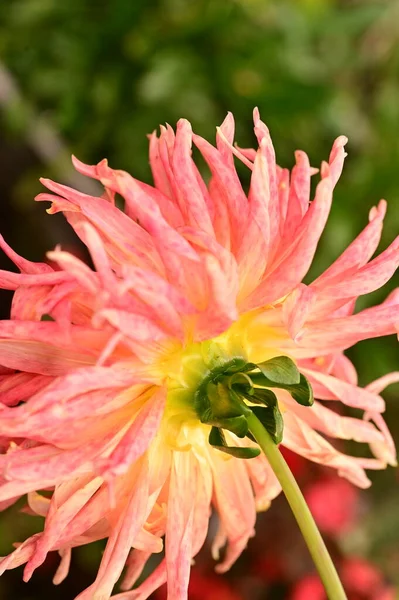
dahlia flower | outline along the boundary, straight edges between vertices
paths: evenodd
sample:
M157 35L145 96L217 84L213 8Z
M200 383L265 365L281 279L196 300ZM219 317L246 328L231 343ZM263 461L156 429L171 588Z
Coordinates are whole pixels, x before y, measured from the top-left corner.
M335 140L328 163L323 161L314 199L310 201L311 177L317 173L304 152L298 151L292 172L277 165L269 132L255 109L254 120L258 149L240 149L233 144L234 120L230 113L217 131L216 148L192 131L189 121L179 120L175 133L168 125L150 136L150 163L155 185L144 184L125 172L111 169L105 160L92 167L73 159L76 170L104 185L104 195L94 198L44 178L42 182L51 193L40 193L36 200L51 202L50 215L61 211L91 254L93 269L59 247L47 255L56 268L21 258L1 239L2 248L22 273L0 272L0 286L15 291L10 320L0 322L1 405L0 414L1 469L0 502L3 509L27 494L27 512L44 517L44 532L31 536L0 562L1 571L26 563L23 579L28 580L50 551L57 550L62 558L53 583L59 583L67 576L72 548L107 537L107 542L95 582L78 596L79 600L107 600L125 568L118 600L144 599L167 580L169 600L186 599L191 562L205 542L211 510L217 513L219 527L211 548L220 574L230 568L253 535L257 511L265 509L280 491L280 484L247 427L248 414L257 415L276 442L313 461L324 464L363 489L370 484L365 469L381 469L395 462L394 444L382 416L385 404L379 393L387 384L398 380L398 373L387 375L363 389L358 387L355 369L343 351L360 340L391 334L397 330L399 295L397 289L380 305L354 314L355 299L380 287L392 276L399 260L398 239L371 261L379 241L386 207L385 200L370 210L368 226L328 269L309 285L301 283L310 266L329 213L333 190L343 169L345 136ZM355 440L369 445L373 457L346 456L330 438ZM150 576L132 590L149 557L164 550L164 556ZM208 164L212 176L207 184L191 158L192 142ZM249 191L245 193L235 169L235 157L251 171ZM335 410L337 402L362 411L356 418Z

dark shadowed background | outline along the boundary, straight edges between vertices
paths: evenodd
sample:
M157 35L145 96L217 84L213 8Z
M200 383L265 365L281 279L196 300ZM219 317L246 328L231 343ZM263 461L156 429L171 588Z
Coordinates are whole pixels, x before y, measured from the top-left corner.
M381 248L391 242L399 226L399 2L395 0L107 0L4 0L0 4L0 225L2 234L15 250L33 260L43 260L46 251L59 243L68 250L83 252L61 216L47 216L44 205L32 200L41 190L38 176L50 177L95 193L96 187L71 171L70 153L89 163L107 157L112 167L125 169L149 182L147 134L166 121L173 125L180 116L190 119L196 132L214 141L215 128L230 110L236 117L238 143L243 147L253 145L252 108L257 105L272 134L280 165L292 167L296 148L306 150L314 167L327 157L334 138L343 133L349 137L348 156L344 173L336 191L331 217L320 245L310 278L331 263L366 224L369 210L382 196L390 202ZM200 560L190 596L230 600L289 599L293 583L310 569L307 556L282 498L261 519L256 539L222 584L213 574L208 550ZM371 560L382 569L384 575L398 586L399 494L395 472L372 474L374 488L361 493L356 521L344 535L331 536L330 544L336 555L346 553ZM52 556L27 585L21 582L22 569L7 573L0 581L0 600L30 600L57 596L69 600L93 580L103 546L99 544L76 550L69 578L57 589L49 584L59 558ZM399 366L397 347L394 338L363 342L350 352L363 385ZM16 507L0 515L0 554L8 554L14 541L20 541L42 526L41 520L19 512ZM399 433L398 386L391 386L384 395L388 401L387 420L395 436ZM359 302L359 308L382 300L393 287L394 282ZM310 466L308 475L298 474L306 488L309 479L320 477L321 471ZM5 292L1 297L1 316L7 319L10 297ZM272 571L277 554L289 569ZM14 268L4 256L0 256L0 268Z

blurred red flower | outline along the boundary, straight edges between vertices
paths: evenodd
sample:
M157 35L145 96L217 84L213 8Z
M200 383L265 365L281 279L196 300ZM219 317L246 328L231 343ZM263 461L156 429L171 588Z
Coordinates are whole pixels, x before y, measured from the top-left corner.
M347 532L355 523L358 511L358 490L351 483L339 477L334 476L327 479L323 478L312 483L305 489L305 497L311 511L320 529L326 533L332 535L338 535Z

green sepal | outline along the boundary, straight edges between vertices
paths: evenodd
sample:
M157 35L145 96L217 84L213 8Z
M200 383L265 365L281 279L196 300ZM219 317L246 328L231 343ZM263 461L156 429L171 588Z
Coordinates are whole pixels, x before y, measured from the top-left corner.
M283 419L277 403L273 406L266 407L254 406L252 407L252 411L261 422L270 435L275 444L280 444L283 438L283 434L284 424ZM251 434L251 440L253 437Z
M242 395L243 390L247 395L252 396L254 392L254 388L253 383L250 377L246 373L241 372L233 374L229 379L228 384L229 388L236 391L238 395Z
M272 382L284 385L294 385L300 383L300 374L295 363L287 356L279 356L258 364L256 365L267 379Z
M229 389L223 382L226 377L226 373L233 375L241 369L248 369L246 361L240 358L236 358L231 361L215 368L205 377L195 393L194 398L194 408L202 423L210 423L221 418L231 418L249 414L249 410L241 398L237 395L233 389Z
M237 357L230 360L227 366L225 365L222 371L224 375L229 374L231 374L239 372L244 372L248 370L250 370L249 363L244 359L240 357Z
M220 429L216 427L212 427L211 431L209 435L209 442L212 447L216 449L226 453L237 458L246 459L253 458L260 455L260 448L244 447L233 447L227 446L226 440L224 434Z
M214 418L206 423L210 425L217 428L222 428L230 431L236 435L237 437L242 438L246 436L248 432L248 426L247 421L245 416L241 415L240 416L229 418Z
M298 385L294 386L289 390L292 397L300 404L304 406L312 406L314 402L313 390L311 385L307 378L301 373L300 376L300 382Z
M251 378L254 384L262 387L269 388L269 387L283 389L289 392L295 401L304 406L310 406L313 404L314 400L312 388L306 377L300 373L300 379L298 384L284 384L271 381L262 373L251 373Z
M194 401L196 410L201 422L207 424L217 427L222 427L231 431L239 437L243 437L247 434L248 428L246 417L250 414L250 410L236 392L220 382L207 381L206 385L200 386L195 395Z
M271 390L267 389L258 388L254 388L254 394L249 399L252 403L256 404L260 404L270 407L268 406L274 407L272 406L278 405L278 400L276 395Z

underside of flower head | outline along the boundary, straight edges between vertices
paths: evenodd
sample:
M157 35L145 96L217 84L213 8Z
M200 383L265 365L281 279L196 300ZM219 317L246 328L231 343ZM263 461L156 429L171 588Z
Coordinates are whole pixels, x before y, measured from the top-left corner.
M360 340L397 333L399 295L397 289L380 305L355 313L356 298L386 284L399 263L399 239L374 258L386 209L385 200L370 211L368 224L341 256L313 283L303 284L329 213L333 190L343 169L345 137L335 140L328 162L322 163L314 198L310 198L311 177L316 175L305 153L298 150L293 171L277 166L269 132L255 109L253 120L258 149L241 149L234 145L234 120L230 113L217 131L215 147L193 132L188 121L182 119L174 132L169 126L150 136L150 162L155 185L142 183L124 171L112 170L105 160L92 167L73 159L78 171L104 185L104 195L95 198L48 180L41 180L48 190L36 199L51 202L50 215L61 211L90 252L94 268L58 247L47 255L54 265L30 262L17 255L1 237L0 245L20 270L19 274L0 271L0 286L15 291L10 320L0 322L0 507L5 508L27 494L27 511L45 518L44 530L22 543L0 563L1 571L26 563L24 576L27 581L51 550L58 550L62 561L53 581L58 584L68 573L71 548L107 537L107 543L96 580L78 599L106 600L125 568L119 599L144 599L167 580L169 600L186 599L191 561L205 542L211 509L218 514L219 528L212 547L220 573L230 568L253 534L257 510L266 509L281 488L246 427L247 410L257 414L275 440L305 457L332 468L361 488L370 484L364 469L380 469L395 462L395 448L382 416L384 405L380 390L399 379L399 373L388 374L365 388L358 387L356 372L344 351ZM372 453L366 458L347 456L331 438L367 443ZM150 577L132 591L150 555L165 550L165 556ZM194 143L210 168L211 179L206 183L190 155ZM251 171L249 193L245 194L234 166L238 159ZM345 406L363 410L360 419L345 415ZM124 212L114 204L117 193L124 201Z

